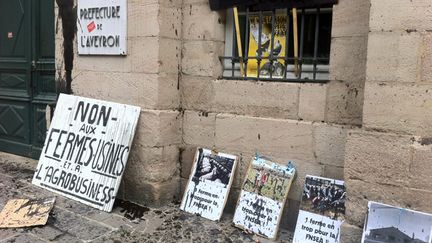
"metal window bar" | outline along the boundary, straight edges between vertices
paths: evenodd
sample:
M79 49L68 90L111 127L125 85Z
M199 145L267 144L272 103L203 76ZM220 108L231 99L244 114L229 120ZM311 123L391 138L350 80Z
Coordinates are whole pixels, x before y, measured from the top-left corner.
M331 12L331 9L324 9L318 8L314 9L302 9L296 11L301 12L300 29L300 47L298 60L299 68L299 74L296 78L293 71L289 69L290 64L295 63L295 58L289 55L290 46L291 18L291 9L285 9L286 15L285 48L285 56L274 56L275 40L275 24L277 16L277 10L269 11L250 12L249 8L245 12L240 12L239 16L245 17L244 30L244 55L243 59L245 76L240 75L240 58L238 57L237 44L234 34L232 42L232 56L220 56L224 72L223 78L227 79L244 80L276 81L299 82L327 82L329 79L318 79L318 74L323 74L328 75L328 65L323 68L318 68L320 63L329 63L329 58L322 57L318 57L320 30L320 14L323 12ZM306 14L315 14L313 57L306 57L303 55L304 47L305 23L305 18ZM256 56L249 56L250 21L251 17L258 17L258 48ZM263 56L262 42L263 24L263 16L271 16L271 31L270 50L268 56ZM271 70L275 67L272 65L280 60L283 65L283 77L274 77L273 70L269 72L269 77L265 77L261 76L261 63L267 61ZM256 76L248 76L248 64L250 60L256 60L257 64L257 72ZM225 60L231 60L231 67L227 67ZM309 68L305 68L304 64L305 62L313 64Z

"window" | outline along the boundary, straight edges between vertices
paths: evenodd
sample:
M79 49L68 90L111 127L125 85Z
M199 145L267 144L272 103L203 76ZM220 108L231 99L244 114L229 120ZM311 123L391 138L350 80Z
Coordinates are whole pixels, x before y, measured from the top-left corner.
M294 42L293 10L283 9L271 11L263 11L253 12L248 9L239 12L239 18L242 58L240 58L237 43L233 11L229 10L227 15L225 56L220 57L223 65L223 77L227 79L239 79L273 81L306 82L328 82L332 13L332 8L316 8L312 9L297 9L297 42Z

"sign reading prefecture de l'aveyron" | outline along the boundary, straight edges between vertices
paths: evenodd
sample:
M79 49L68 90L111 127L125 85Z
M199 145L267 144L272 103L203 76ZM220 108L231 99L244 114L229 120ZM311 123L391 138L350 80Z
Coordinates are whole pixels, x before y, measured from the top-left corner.
M53 119L51 123L32 183L39 186L67 197L108 212L112 210L113 205L126 165L140 113L139 107L68 95L61 94L58 101Z
M78 54L83 55L126 55L127 51L127 0L78 0L77 21L77 28Z

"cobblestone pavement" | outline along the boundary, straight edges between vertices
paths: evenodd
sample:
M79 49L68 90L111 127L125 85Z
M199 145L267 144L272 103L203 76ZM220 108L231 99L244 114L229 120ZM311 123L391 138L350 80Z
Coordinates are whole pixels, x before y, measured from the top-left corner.
M34 171L28 168L18 167L13 162L7 161L0 163L0 209L4 206L7 200L17 198L40 198L56 195L56 203L51 213L47 224L43 226L9 229L0 229L0 242L30 243L51 242L162 242L273 242L262 238L245 233L241 230L232 226L232 215L224 215L221 222L214 222L178 210L179 205L174 203L165 207L157 208L140 207L129 203L119 201L111 213L106 213L32 185L31 181ZM277 242L291 242L292 237L289 231L281 230Z

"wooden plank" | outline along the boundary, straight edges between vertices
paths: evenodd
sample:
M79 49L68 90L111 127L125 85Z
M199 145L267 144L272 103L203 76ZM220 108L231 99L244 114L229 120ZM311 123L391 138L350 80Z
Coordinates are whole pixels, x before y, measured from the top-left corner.
M110 212L112 208L126 165L140 113L139 107L98 100L69 95L61 94L52 120L32 183L41 187L102 210Z
M283 210L290 188L295 176L295 169L292 167L283 166L261 157L254 157L251 162L245 178L233 220L235 226L247 230L264 237L272 239L276 238Z
M299 66L298 59L299 55L298 40L298 24L297 13L297 9L295 8L292 9L293 21L293 34L294 56L295 60L294 67L294 72L297 78L298 76L299 78Z
M233 10L235 26L236 34L237 46L240 62L240 66L241 76L245 76L245 71L244 69L242 47L240 31L239 23L238 12L237 7L234 7Z
M233 176L237 165L237 157L233 155L217 152L202 148L198 148L196 152L190 176L181 204L180 209L193 214L197 214L205 218L216 221L221 218L233 180Z

